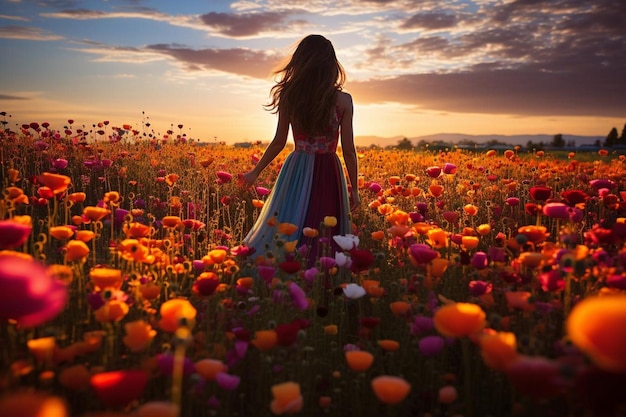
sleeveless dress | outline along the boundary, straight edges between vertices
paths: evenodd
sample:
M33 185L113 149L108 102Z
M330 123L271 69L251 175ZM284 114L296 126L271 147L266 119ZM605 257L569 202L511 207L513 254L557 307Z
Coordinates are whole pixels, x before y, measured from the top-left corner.
M281 236L284 241L298 240L297 246L307 245L308 262L311 267L319 256L334 256L332 236L351 233L350 208L346 178L339 158L336 152L342 115L337 107L325 135L312 137L294 130L293 135L296 149L287 156L274 185L254 225L242 242L255 250L253 257L275 251L277 228L278 223L292 223L298 227L298 231L289 237ZM320 226L326 216L335 216L338 223L332 228ZM317 238L306 237L301 233L306 226L320 231ZM329 238L328 244L319 245L320 238ZM268 225L273 217L275 217L275 226ZM322 253L319 248L327 248L326 252Z

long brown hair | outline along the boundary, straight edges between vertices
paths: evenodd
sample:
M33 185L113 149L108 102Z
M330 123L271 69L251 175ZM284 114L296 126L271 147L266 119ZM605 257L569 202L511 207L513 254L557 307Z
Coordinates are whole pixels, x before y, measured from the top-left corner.
M274 76L279 76L279 80L270 91L271 102L265 108L275 113L279 111L280 107L287 109L290 120L296 130L309 134L321 134L328 126L335 108L337 92L341 90L346 78L344 69L338 61L332 43L322 35L309 35L300 41L296 49L287 63L274 72Z

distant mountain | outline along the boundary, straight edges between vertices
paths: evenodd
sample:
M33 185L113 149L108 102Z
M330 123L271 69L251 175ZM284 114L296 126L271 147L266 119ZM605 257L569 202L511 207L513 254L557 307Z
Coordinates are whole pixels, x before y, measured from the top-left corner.
M514 145L526 145L530 140L534 143L541 143L548 144L552 142L554 135L545 134L523 135L500 135L496 134L486 135L474 135L459 133L440 133L436 134L407 138L415 145L421 141L432 142L436 142L440 141L452 144L456 144L465 140L481 144L493 141ZM398 145L396 144L406 136L383 137L373 136L357 136L355 139L356 144L360 146L367 146L374 145L382 147ZM582 136L578 135L562 134L563 138L566 142L574 141L577 146L594 144L597 140L604 141L605 137L599 136Z

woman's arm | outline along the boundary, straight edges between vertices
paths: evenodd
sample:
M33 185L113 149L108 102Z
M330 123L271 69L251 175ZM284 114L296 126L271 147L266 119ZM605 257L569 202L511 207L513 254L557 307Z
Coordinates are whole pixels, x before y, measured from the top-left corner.
M262 157L254 168L250 171L242 175L243 186L247 188L251 186L256 180L259 175L280 153L285 148L289 130L289 120L286 111L279 110L278 120L275 135L272 141L265 150Z
M356 151L354 143L353 124L353 106L352 97L346 93L341 93L341 106L343 113L341 124L341 134L342 152L348 175L351 188L351 210L360 205L360 199L358 193L358 164Z

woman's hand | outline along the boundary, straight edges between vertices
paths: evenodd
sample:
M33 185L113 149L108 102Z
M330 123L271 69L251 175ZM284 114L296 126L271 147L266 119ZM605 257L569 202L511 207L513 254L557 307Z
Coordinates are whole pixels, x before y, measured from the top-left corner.
M357 190L352 190L350 201L350 210L353 211L359 207L361 202L360 203L360 198Z
M241 174L239 180L239 185L244 188L247 189L253 185L256 180L258 176L258 174L253 170L243 174Z

